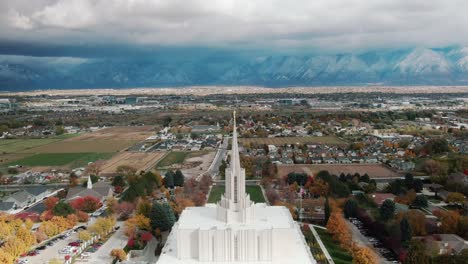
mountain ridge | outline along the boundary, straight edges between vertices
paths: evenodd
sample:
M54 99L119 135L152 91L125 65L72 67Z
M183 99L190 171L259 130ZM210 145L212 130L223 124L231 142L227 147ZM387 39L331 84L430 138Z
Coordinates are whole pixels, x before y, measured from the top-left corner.
M289 55L235 56L221 52L199 56L178 57L175 53L160 54L156 56L121 58L79 58L57 57L36 57L0 55L0 89L13 91L55 88L65 89L113 87L117 88L148 87L172 87L202 85L254 85L274 87L290 86L365 85L369 84L398 85L468 85L468 47L458 46L439 49L420 48L363 52L321 55Z

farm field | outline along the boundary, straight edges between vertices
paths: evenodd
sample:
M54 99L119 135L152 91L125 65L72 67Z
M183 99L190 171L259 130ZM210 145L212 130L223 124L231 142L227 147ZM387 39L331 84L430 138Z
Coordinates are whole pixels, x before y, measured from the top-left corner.
M142 126L140 127L114 127L102 129L94 132L88 133L75 137L45 145L29 149L28 152L33 153L66 153L89 152L107 153L108 152L117 152L129 147L138 142L145 139L153 134L152 127L146 126Z
M261 190L260 186L246 186L246 191L249 195L250 193L250 198L253 202L258 203L264 203L265 199ZM214 185L211 190L210 193L207 204L208 203L217 203L221 198L222 194L224 194L225 190L225 186L223 185Z
M327 249L333 260L336 264L348 264L352 263L353 258L352 257L349 253L342 248L340 246L336 241L334 241L330 234L329 234L324 230L320 228L315 228L321 239Z
M101 173L105 175L108 174L114 174L119 166L124 165L128 165L133 167L139 170L147 171L153 168L157 162L161 159L166 152L152 152L148 153L138 152L121 152L105 162L102 167Z
M106 159L110 157L113 153L40 153L42 154L37 154L9 163L12 165L37 166L62 166L69 165L73 167L77 167L84 166L89 162L91 162L102 159Z
M0 153L11 153L26 152L30 149L41 146L49 144L63 140L64 139L58 138L48 138L44 139L12 139L0 140Z
M320 137L310 136L304 137L286 137L264 138L239 138L239 142L242 144L251 144L249 143L258 144L276 145L278 146L286 144L297 144L295 143L304 144L318 144L341 145L346 145L346 142L334 136L324 136Z
M368 174L370 178L376 179L381 178L399 178L403 176L380 164L295 164L289 165L283 164L278 166L278 177L283 177L287 175L292 172L305 173L309 175L315 175L320 171L325 170L329 172L333 175L340 175L341 173L348 174L353 174L358 173L361 175Z

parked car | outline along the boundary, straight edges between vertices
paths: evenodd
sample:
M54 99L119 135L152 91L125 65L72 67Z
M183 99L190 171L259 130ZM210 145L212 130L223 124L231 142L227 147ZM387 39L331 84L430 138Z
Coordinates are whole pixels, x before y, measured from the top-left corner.
M47 248L47 246L45 245L43 245L38 247L37 246L36 250L43 250Z
M27 256L34 256L38 255L38 251L34 251L36 250L32 251L31 251L27 253Z

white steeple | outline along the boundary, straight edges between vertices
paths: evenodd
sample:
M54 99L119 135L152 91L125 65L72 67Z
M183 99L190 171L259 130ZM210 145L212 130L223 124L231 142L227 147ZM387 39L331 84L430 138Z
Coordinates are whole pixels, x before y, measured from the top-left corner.
M88 177L87 185L87 189L92 189L92 181L90 175Z
M234 110L233 117L233 128L232 145L230 165L225 172L226 177L225 186L225 193L218 204L218 219L228 222L234 221L239 222L245 222L252 218L253 213L252 202L250 201L250 197L245 191L245 169L241 168L239 155L237 134L236 119L236 113Z

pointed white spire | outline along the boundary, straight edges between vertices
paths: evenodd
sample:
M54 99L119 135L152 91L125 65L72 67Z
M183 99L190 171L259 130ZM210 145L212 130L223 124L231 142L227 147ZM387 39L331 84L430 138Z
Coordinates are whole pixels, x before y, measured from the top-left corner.
M240 162L238 146L237 132L236 121L236 111L234 111L233 114L233 136L232 143L231 158L231 162L230 167L231 165L231 171L233 176L237 176L236 172L240 172L241 166L240 167Z
M92 181L90 175L88 177L87 185L87 189L92 189Z

